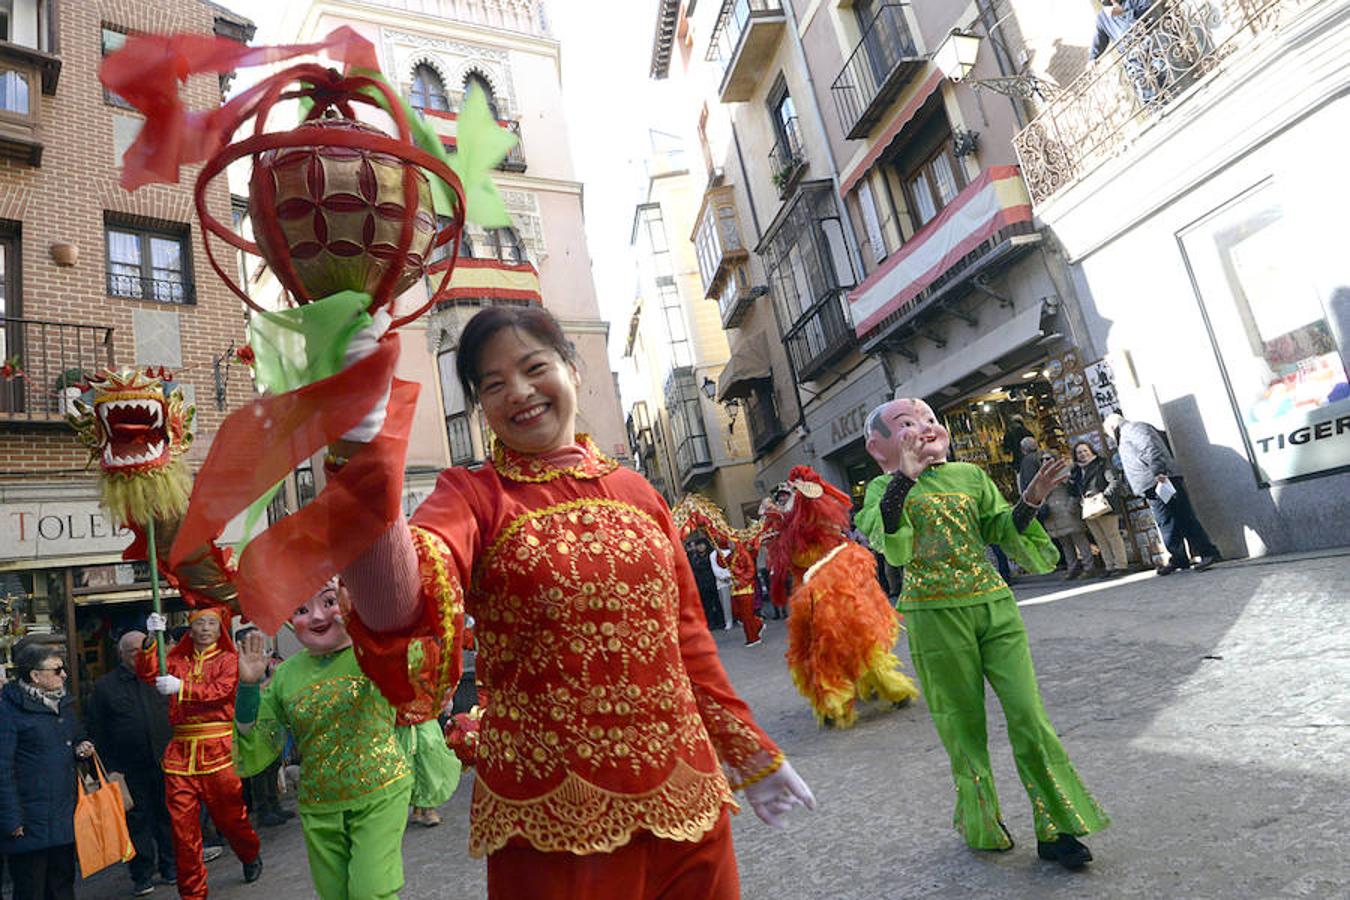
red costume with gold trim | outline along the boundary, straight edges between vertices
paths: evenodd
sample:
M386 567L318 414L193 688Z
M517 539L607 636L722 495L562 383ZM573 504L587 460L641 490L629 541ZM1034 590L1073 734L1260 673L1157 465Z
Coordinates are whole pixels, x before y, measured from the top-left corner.
M229 614L221 608L195 610L190 616L215 615L222 620L219 640L207 650L198 650L189 632L167 654L167 673L181 680L180 692L170 697L169 717L174 733L162 759L167 806L172 820L179 893L186 900L208 896L199 807L204 803L214 823L242 862L251 862L259 856L260 842L248 819L240 780L233 767L232 742L239 659L229 634ZM158 674L157 649L152 642L137 659L138 676L153 685Z
M492 464L476 471L448 469L411 521L422 577L422 620L405 634L374 634L353 614L348 623L364 668L393 701L412 693L407 666L397 666L400 645L420 635L442 636L441 690L456 683L465 585L479 650L476 674L488 697L479 732L469 852L476 857L510 847L583 855L614 852L642 832L678 842L703 841L734 803L724 766L742 780L779 758L778 748L756 724L726 677L704 619L698 593L667 505L640 475L618 466L582 435L580 462L564 468L499 447Z
M890 605L876 577L876 563L871 553L845 536L851 504L846 494L825 482L811 467L799 466L792 469L788 483L794 495L769 552L776 590L782 590L785 572L791 571L795 585L790 598L787 659L792 678L800 693L810 701L818 720L840 727L850 727L856 719L856 701L874 695L894 703L903 703L919 695L912 681L899 671L901 664L891 651L900 633L899 616Z

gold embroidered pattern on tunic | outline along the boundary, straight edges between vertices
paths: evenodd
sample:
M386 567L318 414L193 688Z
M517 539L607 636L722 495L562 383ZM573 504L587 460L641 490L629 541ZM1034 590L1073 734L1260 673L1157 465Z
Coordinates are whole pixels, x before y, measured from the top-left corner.
M763 750L759 737L752 728L739 718L729 712L709 694L695 686L694 696L704 723L720 760L727 765L741 772L743 777L747 774L743 770L756 754Z
M985 543L978 529L978 517L975 499L966 493L932 493L910 494L904 508L912 524L915 536L913 559L906 567L903 598L908 601L934 600L955 597L976 597L1006 589L1005 584L985 555Z
M437 672L434 695L438 696L455 687L453 675L456 665L455 639L457 624L461 621L464 610L463 590L458 578L450 575L450 552L443 539L426 529L413 526L410 531L418 560L420 581L423 595L433 600L439 617L440 664ZM421 671L414 671L414 661L410 658L409 681L414 685L423 680Z
M479 649L477 673L488 699L478 747L479 782L487 798L474 800L473 845L487 852L515 834L525 835L537 848L594 852L623 844L635 827L667 835L706 833L728 792L684 666L679 637L680 604L673 543L651 515L630 503L603 497L571 501L527 512L508 523L480 560L469 597ZM571 805L591 787L608 798L582 821ZM668 777L658 792L647 790L655 773L687 771L695 776ZM643 785L643 789L625 793L624 785ZM503 800L506 792L525 799Z
M585 451L585 457L577 465L564 467L557 466L540 457L520 453L509 448L498 441L494 450L493 466L500 476L513 481L525 483L544 483L566 476L585 480L601 478L618 468L618 462L606 456L587 434L577 434L577 442Z
M677 760L674 769L659 787L641 794L620 794L592 784L570 771L561 784L543 796L517 802L496 794L479 779L475 784L471 813L470 855L477 858L493 852L515 837L522 837L538 850L584 854L610 852L628 843L635 831L647 831L660 838L679 841L697 841L713 828L728 804L736 807L722 771L698 772L682 760Z
M387 705L376 696L378 690L370 680L359 675L348 675L319 681L307 686L285 701L289 708L288 717L294 730L306 732L304 776L300 783L298 801L301 805L342 802L373 792L411 774L409 764L394 737Z

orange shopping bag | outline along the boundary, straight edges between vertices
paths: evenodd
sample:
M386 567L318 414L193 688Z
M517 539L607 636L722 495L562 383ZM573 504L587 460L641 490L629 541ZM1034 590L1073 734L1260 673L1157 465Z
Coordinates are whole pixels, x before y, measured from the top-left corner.
M77 778L77 797L74 819L76 846L82 876L86 878L111 865L129 860L136 854L130 837L120 787L109 779L96 752L92 759L97 778L92 789L86 789L83 779Z

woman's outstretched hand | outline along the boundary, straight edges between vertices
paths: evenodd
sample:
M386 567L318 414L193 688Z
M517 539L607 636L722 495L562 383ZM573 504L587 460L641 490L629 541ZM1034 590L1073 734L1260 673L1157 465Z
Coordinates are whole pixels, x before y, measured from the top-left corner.
M810 789L795 771L789 762L785 760L776 771L759 781L744 788L747 801L760 819L772 827L781 829L787 827L783 817L795 806L801 805L811 810L816 809L816 801Z
M1029 504L1036 506L1040 505L1056 487L1063 483L1068 479L1070 472L1070 464L1062 458L1055 457L1046 460L1024 492L1025 499Z

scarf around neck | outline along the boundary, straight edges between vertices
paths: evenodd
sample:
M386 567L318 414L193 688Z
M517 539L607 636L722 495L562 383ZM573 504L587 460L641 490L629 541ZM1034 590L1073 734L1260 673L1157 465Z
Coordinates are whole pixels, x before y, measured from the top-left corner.
M66 691L64 687L50 691L46 691L27 681L20 681L20 687L31 697L44 705L54 712L59 712L60 701L65 697Z

